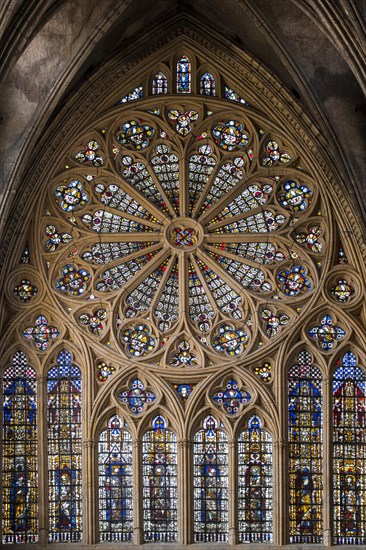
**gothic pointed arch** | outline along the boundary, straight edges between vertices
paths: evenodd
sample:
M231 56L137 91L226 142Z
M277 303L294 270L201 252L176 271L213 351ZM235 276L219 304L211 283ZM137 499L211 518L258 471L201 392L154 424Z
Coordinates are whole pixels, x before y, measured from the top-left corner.
M103 63L62 108L35 149L37 157L24 180L24 189L15 208L29 210L5 243L16 252L5 270L6 315L5 346L29 350L41 365L37 411L48 409L48 418L39 415L38 453L46 453L39 472L40 507L39 528L53 542L181 543L312 543L366 543L365 504L365 475L339 434L349 426L341 423L336 405L332 423L328 414L332 383L333 399L347 403L342 387L353 388L352 410L360 415L352 429L364 446L366 434L360 410L365 381L361 365L352 383L342 367L355 368L352 349L360 350L359 363L364 356L364 273L357 250L362 237L322 138L299 103L265 66L212 32L210 40L191 23L147 35ZM13 512L7 514L2 533L3 543L14 542ZM334 418L339 429L335 436L344 464L330 452ZM348 523L331 516L332 506L353 516ZM331 464L337 464L335 496L331 491ZM15 506L8 482L7 506ZM353 233L346 233L345 212ZM8 370L2 370L3 385L7 383ZM35 512L27 513L35 525Z

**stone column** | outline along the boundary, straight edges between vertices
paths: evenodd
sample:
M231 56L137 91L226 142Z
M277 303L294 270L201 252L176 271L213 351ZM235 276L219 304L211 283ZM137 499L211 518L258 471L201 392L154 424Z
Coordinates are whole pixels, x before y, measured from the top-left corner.
M97 443L94 439L83 439L82 448L82 488L83 510L83 518L82 539L84 544L94 544L98 542L98 504L96 496L98 493L97 456L96 449Z
M287 544L288 538L288 477L287 473L288 469L288 452L287 454L288 445L284 439L278 438L273 444L273 543L276 545L283 545Z
M139 545L143 543L143 514L142 484L142 459L139 458L142 456L141 449L141 445L139 439L133 439L132 444L132 456L133 478L133 484L134 488L133 497L133 508L134 530L133 540L135 545Z
M192 523L193 513L192 506L193 502L192 495L192 482L193 478L192 463L192 445L191 441L187 439L183 439L178 442L178 519L178 544L185 545L192 543L192 537L193 527Z
M228 445L228 475L229 473L228 482L228 505L229 525L228 523L229 531L229 544L233 545L237 544L238 535L237 506L238 499L237 498L237 492L238 486L237 482L238 478L237 473L237 447L235 439L230 439Z
M38 480L39 502L38 506L39 510L38 522L39 536L39 545L46 546L48 542L48 532L49 528L48 517L49 516L48 479L47 424L47 398L46 375L42 375L37 376L37 417L38 439Z
M331 546L333 538L333 517L332 494L332 486L333 472L332 466L333 462L332 457L333 452L332 429L332 379L329 375L323 378L323 442L323 515L324 545L327 546Z

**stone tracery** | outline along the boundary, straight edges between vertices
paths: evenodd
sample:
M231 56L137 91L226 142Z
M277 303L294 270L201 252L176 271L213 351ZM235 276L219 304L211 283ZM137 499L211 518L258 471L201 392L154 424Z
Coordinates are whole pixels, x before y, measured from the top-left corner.
M158 385L153 369L169 370L213 366L217 373L225 367L221 357L238 359L250 380L251 354L271 346L271 339L277 338L278 346L299 319L305 318L327 275L319 264L329 265L331 252L326 238L332 231L324 212L328 212L328 198L301 157L282 140L271 141L259 130L259 122L244 101L231 90L230 100L240 104L228 114L205 96L205 107L192 95L181 110L176 99L165 100L165 108L157 109L149 98L140 102L137 113L130 117L128 102L143 98L138 94L126 99L101 131L84 129L85 139L75 139L75 147L65 149L67 169L51 178L53 188L42 205L44 215L37 228L37 237L44 242L43 256L48 267L49 295L55 297L61 306L80 320L81 308L96 300L106 302L110 318L106 325L107 337L98 340L98 351L107 357L113 341L115 357L119 354L124 367L126 359L149 369L151 378ZM195 519L195 540L227 540L227 512L206 501L202 492L196 503L201 519ZM196 463L196 476L204 486L213 468L220 483L222 474L211 456L205 455L200 463ZM262 361L252 371L269 386L280 369ZM213 436L212 418L224 442L228 435L213 415L201 424L208 434L208 445ZM116 368L99 362L98 380L109 383L117 375ZM191 70L185 65L180 76L181 93L190 94ZM194 385L175 384L181 399L189 403ZM91 347L100 335L90 329L85 335L85 341ZM212 524L214 517L220 518L219 539L214 539ZM318 215L325 229L322 234L309 223ZM130 402L130 413L144 413L141 403ZM267 519L266 526L257 540L271 540ZM153 527L145 540L160 540ZM262 423L258 418L250 428L258 430ZM246 541L252 536L243 531L240 536ZM203 433L201 428L196 434L196 443ZM353 299L353 293L346 288L347 296ZM314 258L311 253L319 254L321 262ZM331 291L334 298L341 291ZM215 508L210 519L210 505ZM240 505L246 510L245 498ZM282 168L286 162L286 177Z

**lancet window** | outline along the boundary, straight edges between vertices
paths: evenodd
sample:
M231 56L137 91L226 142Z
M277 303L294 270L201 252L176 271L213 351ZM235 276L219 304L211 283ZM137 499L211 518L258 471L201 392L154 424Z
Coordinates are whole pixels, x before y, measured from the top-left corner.
M133 538L133 486L132 463L132 439L130 434L124 427L124 423L118 415L114 415L109 420L107 426L101 433L99 437L98 448L99 505L99 542L132 542Z
M221 428L216 418L210 415L205 418L200 429L195 433L193 450L194 466L193 478L194 482L194 534L196 542L228 542L228 439L226 433Z
M256 414L250 418L238 438L238 525L239 541L244 543L253 542L272 542L273 524L273 496L272 473L272 436L262 428L262 422Z
M36 372L28 363L26 355L19 350L13 356L12 365L5 370L2 377L3 391L3 516L2 543L21 543L36 542L38 538L38 507L37 422L37 391Z
M165 418L157 415L152 422L152 428L147 431L142 439L143 455L143 502L144 524L144 538L146 542L177 542L178 528L178 512L177 448L177 443L175 434L167 428Z
M82 442L81 419L82 394L80 369L72 363L72 357L70 352L63 350L57 355L57 364L49 369L47 376L47 424L48 458L49 510L49 542L75 542L82 540L82 489L81 446Z
M298 354L297 363L290 368L288 375L289 393L288 422L289 444L290 506L289 510L290 520L290 541L296 543L322 543L323 509L322 505L323 485L322 476L323 466L322 459L323 455L322 400L322 377L320 369L312 363L311 353L303 351Z

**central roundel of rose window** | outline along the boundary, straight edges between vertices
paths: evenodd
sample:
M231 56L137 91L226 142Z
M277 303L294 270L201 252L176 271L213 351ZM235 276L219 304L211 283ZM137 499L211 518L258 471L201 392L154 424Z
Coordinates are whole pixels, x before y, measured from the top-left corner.
M167 242L172 248L178 251L191 252L202 244L204 235L202 226L198 223L188 218L178 218L173 220L171 224L167 225L165 233Z
M235 357L264 345L292 324L314 290L325 253L324 228L315 217L322 207L316 183L300 165L301 160L298 153L278 133L262 130L248 107L238 106L235 116L227 117L227 110L220 112L215 102L186 109L191 123L181 126L174 101L163 110L150 107L131 118L125 105L102 133L92 130L81 144L70 151L67 169L55 184L53 203L74 231L74 241L70 244L72 231L62 232L55 222L46 229L45 250L50 255L64 246L77 247L77 254L67 263L61 253L54 288L68 300L86 300L92 310L90 298L109 303L116 319L112 324L124 353L138 357L156 353L175 335L171 356L179 356L179 345L190 345L189 355L196 357L205 355ZM80 283L76 292L73 282L77 279Z

